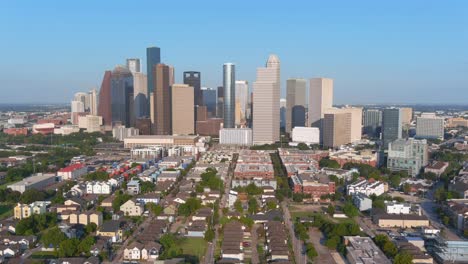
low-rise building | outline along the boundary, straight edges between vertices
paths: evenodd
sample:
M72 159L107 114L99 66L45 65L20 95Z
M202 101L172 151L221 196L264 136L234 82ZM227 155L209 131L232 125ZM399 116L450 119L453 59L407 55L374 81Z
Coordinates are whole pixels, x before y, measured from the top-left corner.
M127 260L136 261L141 260L145 261L146 260L154 260L158 258L162 248L160 244L153 241L145 243L141 243L134 241L128 246L124 249L124 259Z
M140 185L139 181L135 180L132 180L127 183L127 193L132 195L136 195L140 193Z
M141 203L135 200L129 200L120 206L120 210L125 214L123 215L132 216L140 216L143 214L144 210L144 205Z
M353 203L359 210L360 211L367 211L372 209L372 201L369 197L364 194L360 193L355 193L357 194L353 195Z
M312 144L319 144L320 142L320 132L319 128L311 127L294 127L292 130L292 141L295 143L304 143L309 145Z
M37 201L30 204L25 204L19 203L15 206L14 211L14 218L19 220L30 217L34 214L45 214L47 211L47 207L52 203L49 201Z
M89 194L111 194L112 190L112 187L110 183L106 182L93 181L91 182L87 182L86 185L86 193Z
M352 195L356 193L361 193L367 196L369 196L373 194L377 196L381 195L385 192L385 188L384 183L383 183L379 181L372 181L364 179L362 179L355 182L346 186L348 195Z
M339 151L330 153L330 159L333 160L337 161L340 165L341 167L347 163L356 163L369 165L375 167L377 167L378 163L378 156L377 152L370 150L363 150L359 151L349 150L341 150Z
M407 139L398 139L394 141L389 143L388 152L387 168L393 171L406 171L410 176L414 177L419 174L420 170L427 165L428 161L428 146L426 140L416 140L412 138Z
M122 230L120 221L116 220L109 220L111 221L104 222L102 226L98 230L96 235L101 236L109 239L110 242L115 243L120 242L122 241L123 233L123 228Z
M434 162L425 167L424 172L429 173L433 173L440 177L445 171L449 165L449 162L437 161Z
M406 228L425 227L429 226L429 220L426 216L422 215L423 216L412 214L380 214L373 216L373 220L378 226L383 227L395 227Z
M78 213L80 212L74 212L69 215L69 220L70 224L78 224L87 225L91 223L97 224L95 225L98 226L98 227L102 225L103 221L103 216L101 212L91 211L87 211L89 212L84 212Z
M242 249L243 235L243 227L240 223L236 221L226 223L223 229L224 237L221 247L221 259L233 259L240 262L244 261L244 254Z
M57 172L57 176L62 180L75 180L84 175L87 173L87 167L83 164L73 164L71 165L61 169Z
M220 130L220 138L219 140L220 144L225 145L252 146L252 129L248 128L225 128Z
M21 193L25 192L26 190L33 189L41 190L50 185L54 184L56 181L56 174L54 173L38 173L26 178L19 182L14 183L7 186L7 188L9 188L13 190L13 191L17 191Z
M385 205L386 213L389 214L410 214L411 206L411 205L407 203L403 203L391 202L385 201Z
M344 236L344 243L346 247L346 257L349 263L352 264L377 263L382 264L391 264L391 262L373 241L370 237L350 236Z
M291 176L291 181L293 185L293 192L298 193L302 193L311 195L312 199L318 200L324 195L335 194L335 182L329 180L329 176L325 174L314 172L316 171L304 171Z

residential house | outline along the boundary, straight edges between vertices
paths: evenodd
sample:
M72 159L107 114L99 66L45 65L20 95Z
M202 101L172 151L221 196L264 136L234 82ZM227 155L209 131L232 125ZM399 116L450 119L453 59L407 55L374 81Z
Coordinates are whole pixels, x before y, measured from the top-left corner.
M34 214L45 214L47 211L47 206L49 206L51 202L49 201L37 201L27 205L29 204L24 204L18 203L17 205L14 209L14 218L17 219L22 219L27 218Z
M107 182L92 181L86 183L86 193L89 194L111 194L112 190L112 188L111 184Z
M97 232L97 235L100 236L108 238L111 243L121 242L122 240L123 235L123 231L121 227L121 222L117 220L109 220L111 221L104 222Z
M186 236L189 237L204 237L205 233L207 230L207 222L204 220L197 220L190 222L188 228L187 226L187 231Z
M152 203L157 204L159 203L160 195L155 193L149 193L145 194L136 198L137 201L143 204Z
M142 203L135 200L129 200L122 205L121 204L120 210L127 216L140 216L143 214L144 210L144 206Z
M136 195L140 193L140 185L139 181L135 180L132 180L127 183L127 193L131 195Z

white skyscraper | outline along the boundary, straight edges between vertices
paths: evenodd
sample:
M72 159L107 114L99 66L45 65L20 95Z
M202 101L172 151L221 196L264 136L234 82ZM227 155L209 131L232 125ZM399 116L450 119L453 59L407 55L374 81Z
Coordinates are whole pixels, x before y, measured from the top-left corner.
M93 89L89 91L87 96L89 101L89 111L91 115L97 115L98 104L97 91L96 89Z
M435 113L422 113L421 116L416 118L416 138L436 139L444 139L444 119L440 117L437 117Z
M328 78L311 78L310 81L309 97L308 108L308 121L307 126L318 127L320 128L320 121L324 118L324 114L325 110L331 108L333 104L333 80Z
M88 94L84 92L77 92L79 93L75 93L73 101L79 101L83 103L84 110L81 112L87 111L89 108L89 101Z
M248 83L247 81L235 81L235 121L236 127L244 126L246 124L247 116L248 102L249 98Z
M293 78L287 80L286 111L286 123L285 128L288 133L296 126L302 127L306 125L305 115L306 99L306 79L299 79Z
M147 89L147 75L144 74L139 72L135 72L134 74L133 72L134 90L134 94L133 92L134 100L134 105L133 103L134 109L134 114L136 118L140 118L146 116L148 116L148 113L149 109L147 109L149 104L148 100Z
M127 58L126 65L128 69L129 69L132 74L136 73L140 73L141 71L140 63L140 59L136 58L129 58L128 60Z
M265 68L257 68L257 78L253 85L253 144L270 144L280 140L280 108L279 104L280 96L280 63L279 58L275 55L270 55Z

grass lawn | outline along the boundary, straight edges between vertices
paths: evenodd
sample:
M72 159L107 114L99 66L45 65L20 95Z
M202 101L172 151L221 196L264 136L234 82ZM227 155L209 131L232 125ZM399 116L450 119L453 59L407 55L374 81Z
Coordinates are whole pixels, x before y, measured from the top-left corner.
M55 252L51 251L37 251L39 252L34 252L30 257L30 258L35 259L46 259L55 258L57 257Z
M0 204L0 219L4 219L13 215L13 211L12 210L14 206L10 204Z
M294 211L290 211L291 217L294 221L297 217L306 217L314 215L314 212L299 211L295 212Z
M202 258L205 254L207 246L207 242L202 238L196 238L188 237L183 240L181 247L183 250L183 254L186 255L190 255L197 256L200 261Z

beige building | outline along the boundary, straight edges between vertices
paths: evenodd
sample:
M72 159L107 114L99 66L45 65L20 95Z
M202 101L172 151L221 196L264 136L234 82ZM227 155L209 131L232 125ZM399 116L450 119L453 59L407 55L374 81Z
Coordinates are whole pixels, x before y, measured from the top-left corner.
M374 222L380 227L395 227L408 228L421 227L425 227L429 226L429 219L425 216L413 215L403 214L385 214L379 215L374 216Z
M305 111L306 104L306 79L301 79L293 78L287 80L286 108L286 132L291 133L293 126L307 126L307 121L305 124L295 125L293 123L293 110L300 108ZM305 122L305 112L303 117Z
M156 135L168 135L172 134L172 130L171 105L171 92L170 88L171 84L171 78L170 73L171 71L170 66L163 64L157 64L153 69L156 77L155 82L153 94L154 112L154 121L153 125L154 129Z
M405 107L403 108L399 108L401 109L402 121L402 125L408 127L410 125L413 118L413 109L409 107Z
M132 200L130 200L128 201L122 205L121 204L120 210L127 216L140 216L143 214L144 210L144 206L142 203Z
M124 147L127 148L141 147L154 146L163 146L167 147L178 146L194 146L199 142L200 137L191 135L141 135L137 136L129 137L124 139Z
M133 72L134 90L133 94L134 104L134 114L136 118L139 118L143 116L147 116L147 111L148 101L147 101L149 97L148 95L147 82L147 75L144 74L140 72Z
M333 148L350 143L351 135L351 126L352 114L348 112L332 112L330 113L325 113L322 124L322 130L323 146Z
M80 213L76 212L70 214L69 216L69 220L70 224L76 224L89 225L87 224L93 223L97 225L98 227L102 225L103 221L103 216L101 212L96 212L92 211L90 212L84 212Z
M318 127L320 128L320 124L323 117L324 119L325 110L331 108L333 104L333 79L325 78L311 78L310 81L309 95L308 110L308 119L307 126Z
M240 81L235 81L235 123L236 127L245 127L247 119L248 102L249 98L248 82L243 80L238 80Z
M327 109L326 108L325 113L350 113L351 115L350 128L350 135L349 142L347 143L352 143L361 140L362 136L362 108L356 107L346 107L344 108L335 108Z
M447 123L446 126L449 127L468 127L468 119L465 119L461 117L456 117L458 118L451 118L447 119Z
M280 140L280 110L279 106L280 96L280 62L278 57L272 54L269 57L265 67L261 68L257 68L257 78L253 85L253 144L270 144Z
M186 84L173 84L171 88L172 90L172 133L175 135L185 135L194 134L195 132L194 126L195 122L194 118L194 88Z
M101 116L89 115L85 115L87 116L79 116L78 122L78 126L80 129L84 129L89 133L96 132L100 132L101 131L101 127L103 124L103 120Z
M22 219L27 218L34 214L45 214L47 211L47 207L50 203L51 202L46 202L39 201L28 204L23 204L19 203L15 206L14 211L14 218L17 219Z

